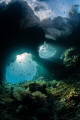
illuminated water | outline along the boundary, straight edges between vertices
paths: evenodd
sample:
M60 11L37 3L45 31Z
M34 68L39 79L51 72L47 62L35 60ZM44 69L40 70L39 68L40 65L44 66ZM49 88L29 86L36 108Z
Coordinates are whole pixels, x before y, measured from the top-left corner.
M37 63L36 62L32 60L32 55L27 53L22 53L24 54L18 55L17 56L15 61L10 63L10 65L6 67L6 78L8 82L12 83L16 83L25 81L29 81L29 80L33 79L33 78L36 74L37 70L36 66L37 68Z

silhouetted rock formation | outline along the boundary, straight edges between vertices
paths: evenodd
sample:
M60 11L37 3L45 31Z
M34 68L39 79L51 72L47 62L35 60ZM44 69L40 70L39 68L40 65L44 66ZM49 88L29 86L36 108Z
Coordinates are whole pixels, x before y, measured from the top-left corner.
M7 6L4 2L0 4L0 57L1 55L0 60L0 68L1 66L0 71L4 65L5 67L5 63L8 57L10 57L10 56L14 51L27 48L28 50L28 52L32 52L36 54L36 56L38 52L37 48L38 50L39 45L43 44L44 39L45 35L45 34L42 27L40 25L40 21L38 17L34 15L34 13L32 9L28 6L27 2L21 0L19 1L14 1L10 2ZM13 59L15 59L15 57L13 54Z

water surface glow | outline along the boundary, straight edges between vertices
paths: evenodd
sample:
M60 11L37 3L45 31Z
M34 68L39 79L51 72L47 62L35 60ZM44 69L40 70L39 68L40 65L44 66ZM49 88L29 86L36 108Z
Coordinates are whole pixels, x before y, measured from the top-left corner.
M12 83L16 83L25 81L29 81L29 80L33 79L33 78L36 74L37 70L36 66L37 68L37 63L36 62L32 60L32 55L27 53L24 53L16 56L16 60L15 61L10 63L9 66L6 67L6 76L7 82Z
M31 8L33 10L35 15L36 15L40 18L41 22L43 19L50 18L52 19L58 16L66 17L72 6L76 4L79 5L79 13L80 11L80 0L24 0L22 1L26 1ZM7 4L12 0L0 0L0 3L5 2ZM37 9L38 10L35 9L36 7Z
M56 53L56 51L53 47L49 45L45 42L44 43L41 47L40 45L39 51L39 55L40 57L45 59L53 57Z

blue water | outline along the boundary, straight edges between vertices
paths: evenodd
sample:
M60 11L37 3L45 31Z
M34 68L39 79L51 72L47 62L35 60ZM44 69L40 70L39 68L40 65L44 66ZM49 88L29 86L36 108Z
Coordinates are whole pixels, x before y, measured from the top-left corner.
M29 80L33 79L33 78L36 74L37 70L36 65L37 67L37 63L36 62L32 60L31 54L26 53L22 53L24 54L18 55L17 56L15 61L10 63L10 65L6 67L6 76L7 82L12 83L16 83L25 81L29 81Z

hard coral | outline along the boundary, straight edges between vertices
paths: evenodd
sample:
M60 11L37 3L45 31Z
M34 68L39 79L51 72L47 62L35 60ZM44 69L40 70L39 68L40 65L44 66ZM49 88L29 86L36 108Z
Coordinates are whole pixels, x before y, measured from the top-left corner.
M60 58L63 59L63 62L67 67L76 66L79 56L78 52L77 54L74 48L70 48L68 49L64 52Z
M13 91L13 94L16 99L20 101L23 101L27 99L28 96L29 98L30 92L31 91L27 91L29 90L21 87L17 87L19 88L15 88Z
M37 92L33 92L32 95L35 100L39 101L39 103L42 103L46 101L46 97L48 97L46 95L41 93L40 91L35 91Z
M80 93L78 93L75 91L71 91L67 97L68 101L72 101L71 100L77 101L80 100L80 94L79 96Z

